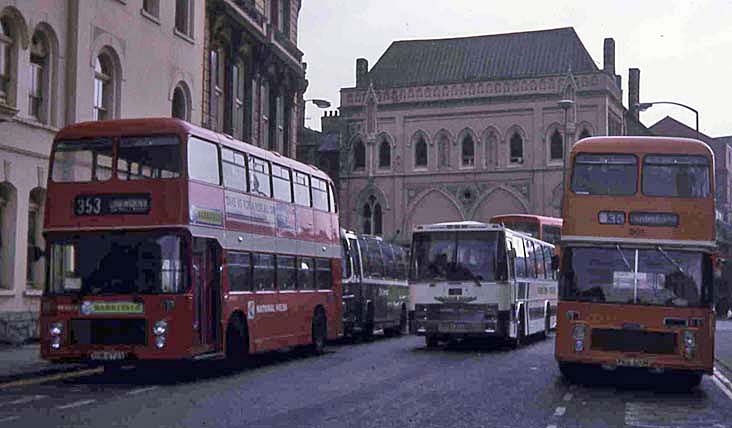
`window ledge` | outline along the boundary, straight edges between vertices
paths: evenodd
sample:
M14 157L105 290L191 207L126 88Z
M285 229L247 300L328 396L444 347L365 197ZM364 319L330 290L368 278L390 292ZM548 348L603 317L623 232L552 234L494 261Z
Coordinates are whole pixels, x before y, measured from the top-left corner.
M37 128L46 130L53 133L57 133L60 129L51 125L45 124L47 123L40 122L34 119L24 118L19 116L14 118L15 121L29 126Z
M16 294L17 293L13 290L5 289L0 289L0 297L14 297Z
M150 13L144 9L140 9L140 12L142 16L155 23L159 25L161 25L161 21L160 21L159 17L156 16Z
M191 44L195 45L195 40L190 36L180 31L176 28L174 28L173 31L175 35L181 38Z
M19 110L16 108L3 102L0 102L0 122L7 121L13 118L18 114Z
M38 297L42 296L43 292L42 290L34 289L26 289L23 293L24 296L31 297Z

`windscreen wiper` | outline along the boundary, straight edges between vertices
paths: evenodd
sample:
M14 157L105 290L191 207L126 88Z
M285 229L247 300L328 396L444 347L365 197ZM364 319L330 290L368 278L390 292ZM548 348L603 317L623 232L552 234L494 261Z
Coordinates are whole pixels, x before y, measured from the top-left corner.
M661 246L656 246L657 250L672 264L682 273L685 273L682 266L668 255L662 248Z
M616 248L622 259L625 265L628 270L632 270L630 264L622 251L621 246L620 248L619 244L616 244Z

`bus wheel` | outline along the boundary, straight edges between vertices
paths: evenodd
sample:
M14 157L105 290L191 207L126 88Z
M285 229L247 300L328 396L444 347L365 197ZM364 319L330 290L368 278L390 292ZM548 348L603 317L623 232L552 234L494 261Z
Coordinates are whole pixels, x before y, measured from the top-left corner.
M434 348L438 346L439 342L437 336L431 335L426 335L425 338L425 343L427 348Z
M399 329L397 332L398 335L409 334L408 327L408 318L406 306L402 306L400 317L400 320Z
M239 367L244 364L248 353L248 337L245 331L246 329L244 322L241 317L235 315L228 323L226 331L226 345L225 354L228 364L235 367Z
M312 354L319 355L324 353L327 331L327 320L321 308L317 308L314 314L312 324L312 342L310 346Z
M363 325L363 329L361 333L362 340L369 341L373 339L374 325L374 314L373 303L368 303L366 314L366 319Z
M545 325L544 330L542 334L543 338L547 338L549 335L551 328L551 317L549 309L549 307L547 307L545 317Z
M526 343L525 324L525 319L523 306L519 312L519 318L517 324L517 333L515 341L515 346L518 347Z
M565 363L559 362L558 365L561 374L568 382L572 383L576 383L577 376L576 375L576 367L569 363Z

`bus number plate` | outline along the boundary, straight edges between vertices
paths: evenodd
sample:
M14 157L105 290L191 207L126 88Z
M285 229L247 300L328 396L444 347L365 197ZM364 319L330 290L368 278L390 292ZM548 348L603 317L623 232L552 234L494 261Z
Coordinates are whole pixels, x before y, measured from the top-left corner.
M462 332L466 332L469 330L467 326L463 324L459 323L446 323L444 324L439 324L438 329L439 332L457 333Z
M95 351L90 354L90 358L93 360L112 361L125 359L127 357L127 353L122 351Z
M649 359L635 358L620 358L616 360L616 366L633 367L649 367L650 363Z

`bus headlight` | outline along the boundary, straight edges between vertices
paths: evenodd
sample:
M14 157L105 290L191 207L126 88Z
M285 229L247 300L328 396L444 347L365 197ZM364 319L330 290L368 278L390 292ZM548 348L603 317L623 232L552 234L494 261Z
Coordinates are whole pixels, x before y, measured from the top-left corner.
M55 322L50 325L49 331L50 335L54 337L61 336L63 332L63 323L61 322Z
M167 322L163 320L162 320L155 323L153 329L153 334L157 336L161 336L164 335L167 331Z
M574 340L574 352L581 352L584 350L586 334L587 333L587 329L586 325L582 324L574 324L571 335Z
M166 340L165 336L161 335L155 338L155 344L158 349L162 349L165 345L166 344Z
M687 358L691 358L695 355L696 341L696 337L694 331L689 330L685 330L683 335L684 349L684 356Z
M51 340L51 348L55 350L59 349L61 346L61 337L59 336L53 336Z

